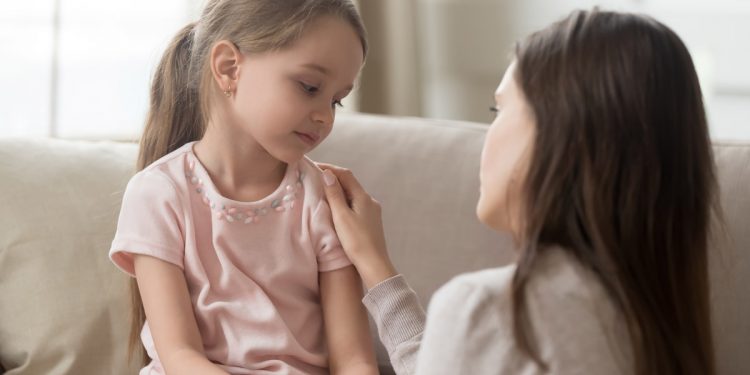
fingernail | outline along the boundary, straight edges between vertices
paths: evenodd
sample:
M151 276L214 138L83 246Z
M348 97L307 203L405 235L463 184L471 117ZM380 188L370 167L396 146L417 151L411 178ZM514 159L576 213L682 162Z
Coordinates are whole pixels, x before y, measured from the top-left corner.
M330 170L325 170L323 174L323 178L326 185L329 186L333 185L336 181L336 178Z

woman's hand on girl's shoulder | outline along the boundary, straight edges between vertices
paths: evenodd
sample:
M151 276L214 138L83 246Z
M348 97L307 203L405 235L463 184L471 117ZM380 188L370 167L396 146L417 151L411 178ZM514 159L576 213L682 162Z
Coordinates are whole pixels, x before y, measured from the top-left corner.
M319 163L318 166L324 171L325 191L332 213L333 222L340 241L344 250L357 269L365 285L369 289L380 282L397 274L388 255L382 222L381 205L368 194L349 170L332 165Z

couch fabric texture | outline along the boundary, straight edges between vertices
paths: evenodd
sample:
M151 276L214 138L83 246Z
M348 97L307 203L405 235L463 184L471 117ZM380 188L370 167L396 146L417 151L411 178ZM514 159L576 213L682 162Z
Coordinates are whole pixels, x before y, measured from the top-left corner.
M0 148L0 360L7 374L135 374L139 366L127 360L126 350L129 325L127 278L110 263L106 254L114 233L122 192L134 170L137 145L130 143L67 141L43 139L1 139ZM478 196L478 165L486 126L474 123L350 114L339 116L331 136L310 155L313 160L338 164L352 169L371 194L382 203L389 250L398 269L406 276L426 306L433 291L458 273L506 264L514 258L509 239L482 226L473 213ZM715 341L719 374L750 374L750 296L747 292L750 285L750 142L714 142L726 226L716 234L710 260ZM387 367L387 357L379 347L379 362Z

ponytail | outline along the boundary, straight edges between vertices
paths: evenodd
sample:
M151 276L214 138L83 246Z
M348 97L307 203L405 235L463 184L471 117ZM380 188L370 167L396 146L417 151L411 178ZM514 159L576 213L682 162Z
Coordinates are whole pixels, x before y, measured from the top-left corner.
M136 169L141 170L156 160L189 142L197 140L202 136L204 129L204 121L199 100L198 88L190 82L195 82L191 76L193 72L190 67L193 38L194 23L190 23L178 32L166 50L154 74L150 96L150 107L141 141ZM145 322L146 318L136 279L132 278L130 282L132 309L128 354L129 361L133 358L133 354L139 354L143 365L148 364L149 358L140 341L140 332Z
M182 28L171 42L161 59L153 78L150 97L150 107L144 131L140 143L140 149L138 161L138 170L142 169L154 161L189 142L197 140L201 137L204 129L202 113L199 99L198 88L191 82L196 82L191 75L196 73L191 68L191 52L193 41L193 32L195 23L193 22Z
M163 56L155 72L151 88L150 106L143 134L141 138L137 169L141 170L160 158L186 144L201 138L208 122L209 107L217 92L211 76L208 62L212 46L219 40L230 40L244 53L259 53L281 49L290 45L302 35L305 29L313 20L325 15L335 16L349 23L357 34L362 44L363 55L367 53L366 33L360 17L351 0L232 0L208 0L198 21L188 24L174 37ZM131 279L132 314L128 356L131 360L134 354L140 354L144 366L150 360L140 342L140 334L146 319L136 280Z

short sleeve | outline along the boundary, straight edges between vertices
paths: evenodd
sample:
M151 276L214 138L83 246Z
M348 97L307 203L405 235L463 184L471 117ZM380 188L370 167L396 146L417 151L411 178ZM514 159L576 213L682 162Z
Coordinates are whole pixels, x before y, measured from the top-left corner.
M116 231L109 253L110 258L117 267L134 277L133 254L149 255L176 265L183 269L184 244L183 227L183 210L177 191L172 182L158 171L142 171L134 176L129 182L124 194Z
M330 208L325 200L321 200L313 213L310 228L311 239L315 247L319 272L327 272L342 268L352 264L344 252L334 228Z

